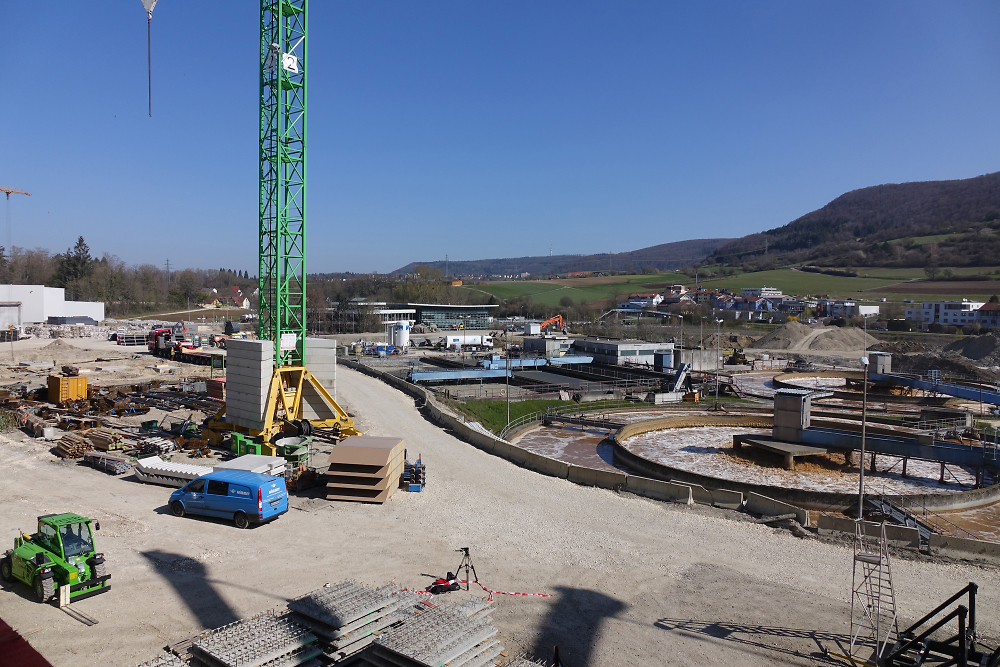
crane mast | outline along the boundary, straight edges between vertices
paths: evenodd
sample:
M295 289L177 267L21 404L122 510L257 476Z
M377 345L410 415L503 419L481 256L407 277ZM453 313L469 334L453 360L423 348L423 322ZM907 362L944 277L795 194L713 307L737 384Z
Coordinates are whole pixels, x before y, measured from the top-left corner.
M275 367L303 365L306 327L306 153L307 0L260 0L260 24L259 269L258 337L275 343Z

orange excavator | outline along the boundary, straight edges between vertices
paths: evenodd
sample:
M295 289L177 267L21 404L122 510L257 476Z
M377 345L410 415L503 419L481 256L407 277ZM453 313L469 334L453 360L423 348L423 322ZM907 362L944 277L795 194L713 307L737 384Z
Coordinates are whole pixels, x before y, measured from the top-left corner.
M558 314L553 317L545 321L540 324L539 329L543 331L550 325L555 325L557 329L561 330L563 334L567 332L564 325L562 314Z

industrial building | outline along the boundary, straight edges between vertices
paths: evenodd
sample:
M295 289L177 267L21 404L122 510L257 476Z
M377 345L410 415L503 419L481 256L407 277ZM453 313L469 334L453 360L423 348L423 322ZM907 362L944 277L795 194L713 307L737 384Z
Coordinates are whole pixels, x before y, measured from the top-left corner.
M496 305L470 305L373 302L362 299L353 299L346 309L341 310L338 303L331 308L308 310L310 329L321 332L327 330L334 321L357 329L363 324L367 315L378 319L369 323L365 326L382 325L392 325L399 321L432 324L441 329L450 329L454 326L469 329L487 329L494 325L491 310L500 307Z
M433 324L441 328L449 328L453 325L461 325L468 329L489 329L494 321L490 311L499 307L498 305L485 305L428 304L408 303L406 304L389 304L401 307L411 308L415 310L415 322L420 323Z
M761 286L763 287L749 288L744 288L741 292L741 296L748 298L760 298L781 297L783 295L781 290L773 287Z
M634 340L600 340L588 338L577 340L573 343L573 350L575 354L592 355L595 363L609 365L629 365L633 364L653 366L655 353L672 354L674 349L674 343L652 343Z
M96 324L105 319L105 303L99 302L66 301L64 288L47 287L40 285L0 285L0 327L4 328L35 324L75 324L79 323Z
M976 321L979 309L985 306L984 302L974 302L964 298L962 301L930 302L922 302L919 308L915 307L905 309L905 318L914 322L922 329L926 329L931 324L937 323L943 325L962 326L971 324Z
M558 357L565 356L573 346L573 342L566 336L540 336L536 337L525 337L523 340L523 348L525 352L537 354L548 357Z

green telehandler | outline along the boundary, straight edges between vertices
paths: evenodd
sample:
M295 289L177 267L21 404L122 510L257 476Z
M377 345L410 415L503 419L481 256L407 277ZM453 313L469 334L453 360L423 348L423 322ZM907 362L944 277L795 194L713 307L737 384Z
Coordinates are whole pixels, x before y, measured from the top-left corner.
M99 523L73 513L45 515L38 517L38 532L32 535L22 534L14 540L14 549L8 550L0 561L0 579L6 582L19 580L33 587L38 601L44 603L59 595L62 604L99 594L110 589L109 576L106 572L103 554L95 552L93 531L100 530Z

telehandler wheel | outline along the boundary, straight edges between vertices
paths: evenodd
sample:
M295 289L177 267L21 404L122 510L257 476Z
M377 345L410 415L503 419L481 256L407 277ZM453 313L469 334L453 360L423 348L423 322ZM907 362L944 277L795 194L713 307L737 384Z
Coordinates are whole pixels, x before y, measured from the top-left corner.
M0 580L7 582L11 582L13 579L11 558L7 556L0 560Z
M95 579L100 578L106 576L106 568L104 563L101 563L93 565L93 575Z
M249 520L247 516L244 512L237 512L234 516L234 522L236 527L240 529L245 529L249 527Z
M184 507L180 501L174 501L171 505L171 511L175 516L180 517L184 517L185 513Z
M37 600L43 604L53 597L55 593L54 578L46 578L36 577L34 588Z

